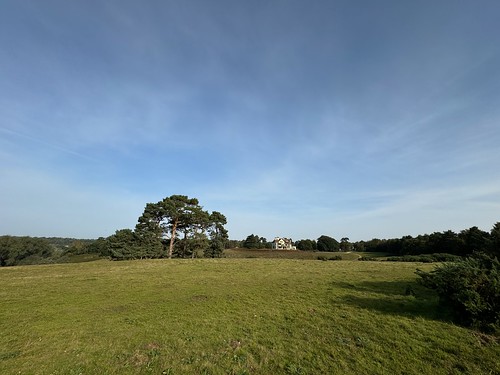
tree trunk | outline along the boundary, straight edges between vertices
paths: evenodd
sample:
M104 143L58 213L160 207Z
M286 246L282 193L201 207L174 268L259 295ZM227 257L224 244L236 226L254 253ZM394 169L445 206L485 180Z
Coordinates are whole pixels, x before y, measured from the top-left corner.
M174 241L175 239L176 231L178 223L178 220L175 220L173 224L172 229L171 237L169 246L168 257L170 259L172 258Z

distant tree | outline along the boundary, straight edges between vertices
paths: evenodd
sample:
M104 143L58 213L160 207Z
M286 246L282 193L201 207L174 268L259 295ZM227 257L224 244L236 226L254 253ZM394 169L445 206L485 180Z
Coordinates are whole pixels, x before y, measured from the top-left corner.
M272 247L272 242L268 241L265 237L260 237L260 248L264 248L271 249Z
M73 254L84 254L88 252L88 248L86 247L89 245L80 240L75 240L69 245L68 252L72 253Z
M317 243L317 249L318 251L329 252L339 251L340 247L339 242L333 238L325 235L323 235L318 238Z
M247 237L244 241L242 246L245 248L252 249L256 249L261 248L261 244L260 237L257 235L252 234L248 236Z
M354 251L359 252L364 252L365 250L365 242L363 241L358 241L353 244L353 247Z
M500 222L496 222L490 232L490 236L488 248L488 253L499 258L500 260Z
M245 241L237 240L233 240L229 239L231 240L226 241L225 247L226 249L237 248L243 247L243 242Z
M210 214L209 219L210 224L209 229L210 241L209 246L205 249L204 254L205 257L218 258L222 256L225 247L228 240L228 233L224 226L228 222L225 216L219 212L215 211Z
M482 252L487 251L490 234L489 233L481 230L476 226L461 231L458 236L461 242L460 250L457 254L462 255L470 254L474 252Z
M122 229L115 232L115 233L107 238L108 248L109 253L112 259L118 260L135 259L141 258L140 253L141 251L138 239L136 235L132 230L128 229Z
M419 239L418 238L414 238L408 235L401 238L402 244L400 253L397 255L410 255L421 254L421 250L422 246Z
M108 244L107 239L102 237L100 237L94 241L90 242L86 247L87 249L87 253L98 254L102 256L110 256Z
M5 236L0 236L0 266L11 266L23 264L33 264L46 262L53 254L53 248L45 238Z
M168 239L168 250L167 254L168 258L172 258L176 237L179 230L183 232L186 239L190 235L203 230L203 227L207 225L208 212L203 211L196 198L189 198L184 195L173 195L155 203L148 203L136 226L136 231L144 234L150 237L150 240L158 245L164 238Z
M353 247L353 245L349 242L349 238L347 237L345 237L341 239L340 246L340 251L345 252L351 251Z
M421 253L445 253L456 254L460 251L461 247L461 242L456 233L450 230L443 232L435 232L429 235L426 245Z
M316 249L316 241L309 239L303 239L295 242L295 246L296 246L298 250L307 251L315 251Z

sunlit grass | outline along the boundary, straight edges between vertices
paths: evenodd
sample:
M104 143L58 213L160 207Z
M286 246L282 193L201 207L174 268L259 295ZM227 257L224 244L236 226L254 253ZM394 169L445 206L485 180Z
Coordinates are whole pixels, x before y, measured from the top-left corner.
M495 339L452 324L436 311L436 297L415 284L415 268L431 269L432 265L404 263L291 260L287 259L203 259L199 260L161 260L118 262L102 261L88 263L0 268L0 373L5 374L240 374L403 374L500 373L500 349Z

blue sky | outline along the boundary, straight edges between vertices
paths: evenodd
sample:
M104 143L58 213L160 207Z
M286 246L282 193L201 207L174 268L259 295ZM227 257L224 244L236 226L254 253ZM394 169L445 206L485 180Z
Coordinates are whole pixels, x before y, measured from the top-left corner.
M488 231L500 218L500 3L496 1L321 1L269 0L265 1L121 0L5 0L0 3L0 234L89 238L107 236L122 228L133 228L145 205L176 193L198 198L205 209L225 213L231 239L242 239L252 233L267 237L316 238L323 234L355 240L400 237L450 229L456 231L476 226Z

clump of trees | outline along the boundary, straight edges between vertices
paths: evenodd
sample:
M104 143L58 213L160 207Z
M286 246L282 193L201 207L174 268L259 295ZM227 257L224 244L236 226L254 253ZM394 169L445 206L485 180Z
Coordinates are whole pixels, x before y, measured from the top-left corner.
M475 253L474 255L458 262L446 263L430 272L415 271L422 278L418 280L421 284L436 291L440 300L440 304L450 312L456 321L467 326L472 326L487 331L497 331L500 327L500 263L497 257L483 253Z
M190 198L184 195L173 195L155 203L147 203L143 213L139 218L134 231L127 229L119 230L107 239L109 256L114 259L170 258L175 257L187 258L200 256L211 257L221 257L228 237L228 233L224 226L227 222L226 217L219 212L215 211L211 213L205 211L196 198Z
M75 262L86 261L87 258L77 257L84 254L91 254L95 255L93 259L99 255L104 255L103 244L106 240L102 238L97 240L51 237L8 236L0 236L0 266L8 266Z
M316 243L317 245L317 249L318 251L327 252L332 252L339 251L340 249L340 245L338 241L331 237L325 235L321 235L318 239Z
M8 266L43 263L49 262L54 253L54 249L47 240L42 238L26 237L2 236L0 238L0 266Z
M269 249L272 247L272 243L267 241L266 237L261 237L257 235L253 234L247 236L245 240L241 243L243 248L252 249L262 249L269 248Z
M342 251L347 251L349 247L348 242L349 238L343 238L340 244L335 238L326 235L322 235L316 240L306 239L302 239L295 242L295 246L296 246L298 250L307 251L335 252Z
M295 245L298 250L307 251L316 251L317 249L317 243L315 240L307 239L302 239L295 242Z

